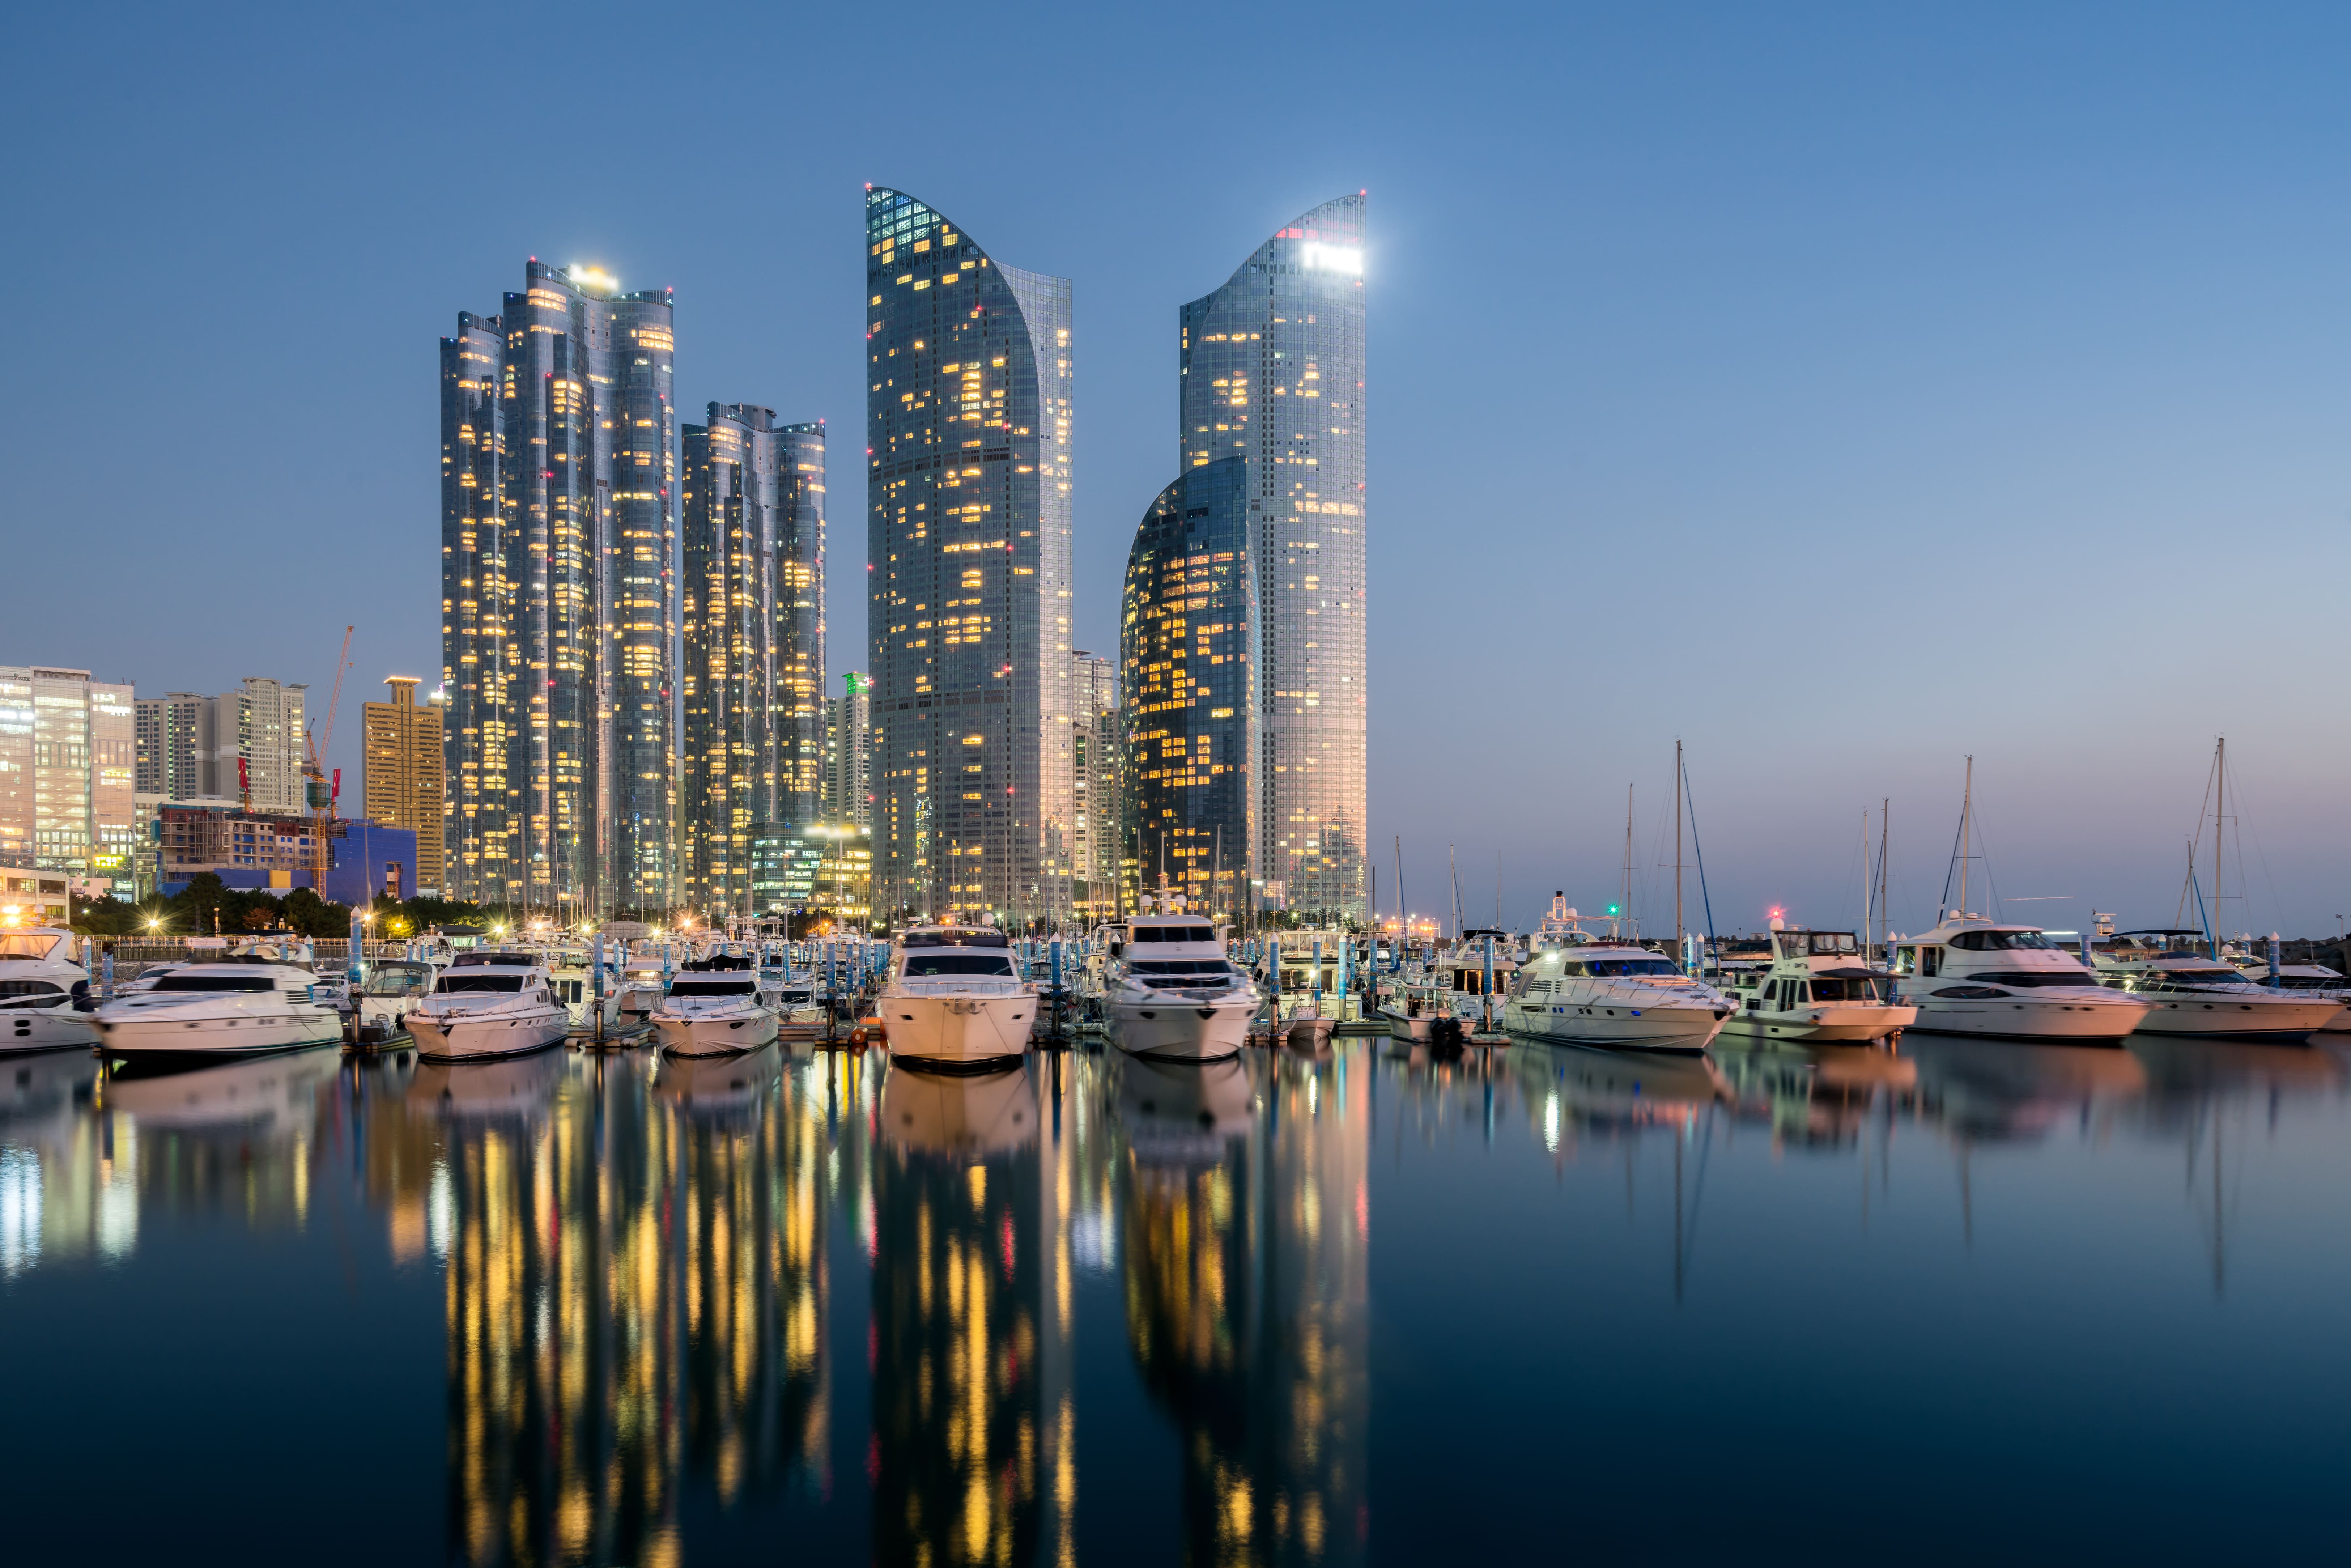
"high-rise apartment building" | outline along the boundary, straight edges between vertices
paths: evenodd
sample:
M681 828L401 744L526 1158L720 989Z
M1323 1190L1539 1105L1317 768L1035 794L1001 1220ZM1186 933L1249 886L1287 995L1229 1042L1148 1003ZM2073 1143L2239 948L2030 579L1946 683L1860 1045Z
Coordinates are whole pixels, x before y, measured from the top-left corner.
M873 904L877 919L956 916L1017 925L1067 915L1075 849L1071 768L1071 303L1068 281L1001 266L956 225L905 193L872 188L867 193L869 632L874 728Z
M442 711L438 702L419 706L415 701L417 676L387 676L392 697L389 702L363 704L363 795L365 818L384 826L413 831L416 834L415 883L421 895L439 896L444 885L444 762Z
M1245 912L1255 794L1251 778L1256 725L1251 662L1258 604L1247 506L1249 466L1235 456L1187 470L1157 496L1138 528L1129 556L1122 604L1120 660L1123 698L1125 821L1144 890L1180 889L1195 905L1222 914Z
M229 798L247 794L251 810L298 813L306 810L303 768L305 758L307 685L247 676L237 690L216 698L212 730L214 741L208 794Z
M558 269L531 259L524 292L506 294L499 317L459 313L456 335L441 340L444 726L449 796L447 881L464 899L569 904L595 910L665 911L674 896L675 525L678 471L673 385L673 298L669 290L626 292L595 268Z
M1359 193L1318 206L1267 239L1220 288L1181 309L1181 465L1188 471L1230 456L1247 462L1246 496L1259 608L1254 634L1256 817L1250 870L1264 902L1307 911L1361 914L1366 909L1364 319L1363 265L1364 197Z
M1073 651L1073 817L1076 842L1073 901L1080 913L1090 919L1110 918L1122 912L1121 876L1127 836L1123 822L1123 747L1117 661Z
M778 425L768 408L712 403L706 424L683 426L683 624L680 846L684 901L709 913L750 909L752 894L751 836L759 824L805 829L818 819L824 788L824 553L825 434L822 423Z
M0 864L131 876L135 826L136 720L131 685L94 682L87 670L0 666Z
M861 672L843 672L844 693L827 701L826 742L826 786L822 814L829 822L871 833L871 774L872 749L870 677Z
M214 698L179 691L159 698L134 699L137 747L135 787L137 792L183 800L212 792L200 766L210 762L216 744L213 725Z

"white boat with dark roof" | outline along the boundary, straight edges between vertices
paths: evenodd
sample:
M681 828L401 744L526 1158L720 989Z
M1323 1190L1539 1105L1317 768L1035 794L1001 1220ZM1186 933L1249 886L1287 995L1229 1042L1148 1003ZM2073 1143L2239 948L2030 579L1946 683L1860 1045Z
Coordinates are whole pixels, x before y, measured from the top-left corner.
M1026 1053L1040 1000L1033 987L1019 978L1007 935L993 928L955 925L924 925L904 931L893 945L877 1004L891 1057L899 1064L941 1071L986 1071L1017 1064Z
M664 1051L677 1057L716 1057L738 1055L777 1040L779 1018L759 989L759 976L752 958L719 953L690 964L674 978L667 993L653 1009L653 1019Z
M1604 939L1576 941L1535 952L1520 969L1502 1015L1503 1027L1511 1034L1558 1043L1672 1053L1700 1053L1716 1036L1733 1009L1729 998L1712 987L1684 974L1669 957L1646 948Z
M1105 973L1103 999L1113 1043L1128 1054L1166 1061L1212 1061L1237 1055L1247 1041L1250 1022L1263 1008L1263 996L1249 977L1230 961L1216 926L1207 917L1185 912L1180 895L1173 895L1166 910L1131 916L1113 949L1113 961Z
M96 1011L103 1054L113 1060L150 1057L190 1061L260 1055L341 1041L344 1028L340 1011L315 999L310 971L284 963L227 961L179 965L156 977L152 987L117 996Z
M554 999L548 972L534 954L517 951L476 950L460 954L439 976L433 990L407 1012L407 1025L422 1060L472 1061L522 1055L562 1043L570 1024L565 1008Z
M1970 915L1956 915L1922 936L1896 939L1895 971L1899 999L1918 1010L1913 1030L2082 1045L2118 1044L2137 1028L2151 1008L2147 1001L2103 986L2098 976L2037 926L2001 923Z
M2161 929L2122 933L2095 954L2098 977L2106 985L2143 1004L2148 1010L2137 1027L2141 1033L2209 1036L2252 1042L2299 1044L2330 1026L2344 1009L2340 997L2263 986L2210 955L2210 939L2199 930Z

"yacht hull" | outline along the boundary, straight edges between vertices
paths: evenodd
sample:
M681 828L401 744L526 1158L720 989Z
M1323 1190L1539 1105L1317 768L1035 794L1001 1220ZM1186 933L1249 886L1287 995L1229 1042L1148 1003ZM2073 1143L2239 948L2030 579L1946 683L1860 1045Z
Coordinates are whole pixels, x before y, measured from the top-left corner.
M2090 1000L2042 1000L2012 996L1980 999L1952 999L1927 997L1916 998L1917 1019L1910 1028L1922 1032L2078 1045L2118 1045L2140 1025L2147 1010L2144 1004Z
M1441 1015L1430 1014L1411 1015L1383 1008L1379 1015L1387 1025L1390 1037L1402 1041L1425 1044L1431 1041Z
M778 1039L778 1017L772 1009L762 1008L684 1017L656 1014L653 1020L664 1050L670 1055L689 1058L711 1058L741 1055Z
M570 1024L565 1010L553 1006L527 1012L480 1016L437 1016L421 1010L408 1014L407 1026L422 1060L444 1061L486 1061L528 1054L563 1043Z
M341 1041L343 1026L339 1014L312 1009L204 1019L173 1018L171 1010L156 1009L153 1015L100 1021L100 1051L111 1058L139 1057L188 1062L265 1055Z
M2224 995L2207 999L2192 997L2158 1002L2137 1026L2137 1033L2216 1037L2259 1043L2304 1043L2314 1033L2334 1027L2341 1008L2331 1000L2307 1002L2263 998L2248 1000Z
M1831 1006L1817 1022L1812 1020L1810 1010L1794 1013L1768 1013L1736 1011L1724 1021L1722 1037L1788 1043L1865 1043L1881 1040L1913 1026L1919 1013L1909 1006L1873 1007Z
M1151 1001L1114 1000L1109 1006L1112 1040L1123 1052L1158 1061L1217 1061L1238 1055L1246 1041L1250 1022L1261 1009L1254 998L1218 1003L1187 1002L1179 998L1154 998Z
M883 995L879 1007L886 1032L886 1042L893 1059L913 1067L951 1071L982 1071L1019 1060L1028 1052L1029 1030L1039 1001L1032 994L992 996Z
M79 1047L87 1049L99 1043L101 1035L92 1015L75 1011L68 1003L51 1008L21 1008L0 1010L0 1056L32 1053Z
M1637 1009L1619 1006L1613 1013L1603 1008L1552 1011L1511 1007L1502 1019L1506 1031L1553 1043L1674 1054L1700 1054L1724 1027L1725 1016L1709 1008L1651 1006Z

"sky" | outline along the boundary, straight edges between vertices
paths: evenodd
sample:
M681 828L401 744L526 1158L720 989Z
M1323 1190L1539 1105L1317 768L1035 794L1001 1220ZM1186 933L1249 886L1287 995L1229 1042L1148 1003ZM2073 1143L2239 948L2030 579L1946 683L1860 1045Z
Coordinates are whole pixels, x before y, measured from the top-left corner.
M1429 911L1450 907L1449 852L1470 919L1531 923L1557 890L1587 912L1620 897L1631 787L1635 905L1651 933L1672 928L1673 747L1684 742L1706 883L1692 925L1859 920L1864 815L1891 800L1889 879L1896 927L1923 930L1942 903L1967 760L1999 912L2064 930L2110 910L2125 927L2174 923L2219 737L2231 758L2220 910L2225 928L2331 936L2351 904L2343 653L2351 243L2351 10L2322 5L1986 5L933 6L684 9L470 6L47 7L12 21L0 275L13 319L0 386L1 535L14 582L0 664L68 664L157 694L268 675L329 688L344 625L357 628L330 758L357 779L359 703L438 664L437 341L463 309L494 313L532 254L675 290L679 409L750 401L833 430L828 633L833 670L864 668L862 193L867 181L918 194L1007 264L1073 279L1079 643L1107 653L1132 529L1176 468L1177 314L1307 207L1367 189L1370 822L1382 906Z

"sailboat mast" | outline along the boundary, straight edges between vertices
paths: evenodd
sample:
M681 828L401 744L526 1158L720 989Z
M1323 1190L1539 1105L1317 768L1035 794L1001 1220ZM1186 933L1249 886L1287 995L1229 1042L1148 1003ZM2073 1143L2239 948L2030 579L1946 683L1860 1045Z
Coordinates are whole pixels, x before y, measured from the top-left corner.
M1870 873L1868 833L1869 814L1865 807L1861 815L1860 845L1863 857L1862 866L1863 917L1861 924L1861 940L1865 950L1869 938L1872 918L1872 878Z
M1877 901L1881 931L1881 944L1888 948L1885 956L1887 966L1891 967L1892 956L1890 952L1890 916L1886 905L1888 871L1887 858L1890 842L1890 798L1882 798Z
M1408 936L1408 917L1405 905L1401 855L1401 841L1399 833L1395 840L1395 849L1399 921L1399 941Z
M1448 870L1452 895L1453 934L1456 943L1459 941L1462 928L1458 867L1458 862L1454 842L1448 840Z
M1634 785L1627 783L1627 806L1622 890L1620 895L1619 913L1629 923L1630 914L1632 873ZM1616 925L1612 921L1612 936L1616 934Z
M1963 809L1961 831L1960 896L1958 913L1963 917L1969 913L1968 889L1971 847L1971 796L1972 758L1970 754L1967 758L1963 799Z
M1682 818L1683 810L1682 789L1683 743L1678 737L1676 744L1676 779L1674 789L1675 812L1675 879L1676 949L1678 961L1685 946L1686 929L1683 902Z
M2220 956L2219 947L2221 937L2223 806L2225 789L2225 736L2219 738L2216 749L2214 800L2215 803L2214 887L2211 903L2212 957L2217 961Z

